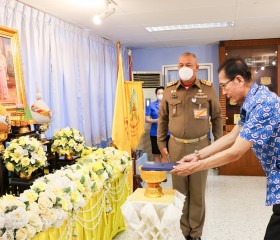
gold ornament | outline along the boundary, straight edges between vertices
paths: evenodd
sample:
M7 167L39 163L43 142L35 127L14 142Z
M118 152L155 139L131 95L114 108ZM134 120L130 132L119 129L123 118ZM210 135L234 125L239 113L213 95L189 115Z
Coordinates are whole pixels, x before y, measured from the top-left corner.
M142 170L142 166L139 166L141 177L147 184L147 186L144 194L146 197L155 198L160 197L163 195L162 188L160 185L160 183L166 179L166 171L146 171Z

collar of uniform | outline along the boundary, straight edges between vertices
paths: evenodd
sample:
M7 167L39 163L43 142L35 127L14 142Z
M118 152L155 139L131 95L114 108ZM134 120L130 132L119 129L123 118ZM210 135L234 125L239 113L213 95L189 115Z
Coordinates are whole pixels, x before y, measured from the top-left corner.
M201 89L201 85L200 80L196 78L192 86L191 87L195 85L199 88ZM185 88L182 82L180 81L182 80L178 80L177 85L176 83L176 88L177 90L180 86L184 88Z
M180 86L184 87L181 82L181 80L178 80L176 85L175 86L176 91Z
M200 90L201 88L201 84L200 80L196 78L193 85L196 85Z

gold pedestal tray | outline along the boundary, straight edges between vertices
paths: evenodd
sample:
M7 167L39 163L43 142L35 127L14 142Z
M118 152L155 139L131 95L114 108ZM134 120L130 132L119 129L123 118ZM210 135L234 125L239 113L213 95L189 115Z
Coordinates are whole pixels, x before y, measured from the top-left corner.
M30 131L30 130L28 126L23 126L19 128L19 132L20 134L25 133L31 132Z
M71 152L70 154L66 154L65 157L66 160L73 160L73 154Z
M31 177L31 175L26 175L24 172L20 172L20 173L19 177L23 179L30 179Z
M166 171L146 171L142 170L142 166L137 167L140 171L141 177L147 184L144 195L147 197L155 198L160 197L163 195L162 188L160 185L160 183L166 179Z

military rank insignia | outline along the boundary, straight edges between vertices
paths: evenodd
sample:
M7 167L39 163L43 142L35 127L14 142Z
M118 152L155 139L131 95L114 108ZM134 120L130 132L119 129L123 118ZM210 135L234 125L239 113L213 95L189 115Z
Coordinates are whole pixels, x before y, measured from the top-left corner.
M194 98L197 99L198 98L199 99L203 98L207 98L207 95L201 91L203 90L201 89L200 88Z
M177 98L178 96L176 90L171 90L171 98Z
M212 82L205 80L200 80L201 83L208 86L212 86Z

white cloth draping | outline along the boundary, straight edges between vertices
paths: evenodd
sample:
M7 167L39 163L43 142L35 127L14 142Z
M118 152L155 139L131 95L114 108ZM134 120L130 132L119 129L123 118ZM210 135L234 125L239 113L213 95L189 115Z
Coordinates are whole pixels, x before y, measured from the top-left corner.
M151 240L183 240L185 239L180 228L180 220L182 212L185 196L175 190L163 190L165 196L158 198L148 198L144 196L145 189L138 188L133 194L129 197L121 208L125 221L127 231L131 239L136 240L140 239Z

